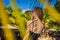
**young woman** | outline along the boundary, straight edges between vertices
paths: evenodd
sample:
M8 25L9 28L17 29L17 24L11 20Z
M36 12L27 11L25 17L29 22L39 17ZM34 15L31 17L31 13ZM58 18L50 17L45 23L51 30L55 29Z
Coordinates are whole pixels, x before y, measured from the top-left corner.
M42 23L43 12L41 8L35 7L31 14L32 15L32 19L27 22L27 29L26 33L27 35L30 34L32 39L33 40L37 40L39 38L42 31L44 27Z

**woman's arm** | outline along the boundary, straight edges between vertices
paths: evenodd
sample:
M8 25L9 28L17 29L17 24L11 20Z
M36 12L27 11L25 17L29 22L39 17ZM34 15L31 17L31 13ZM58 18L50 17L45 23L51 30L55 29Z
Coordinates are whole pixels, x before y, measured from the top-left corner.
M32 21L28 21L27 24L27 28L25 34L25 38L24 36L23 40L28 40L31 29L31 26L29 25L31 22Z

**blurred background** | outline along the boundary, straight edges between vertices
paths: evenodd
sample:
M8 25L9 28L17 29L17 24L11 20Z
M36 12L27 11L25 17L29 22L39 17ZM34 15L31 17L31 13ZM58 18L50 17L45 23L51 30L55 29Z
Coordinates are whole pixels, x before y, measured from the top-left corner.
M26 34L25 34L27 26L26 27L27 21L31 19L31 16L29 12L34 10L35 7L38 7L43 9L43 20L42 21L47 29L50 31L48 32L51 37L54 38L56 39L54 40L60 40L60 0L0 0L0 39L3 40L22 40ZM25 39L27 40L31 40L30 36L29 39Z

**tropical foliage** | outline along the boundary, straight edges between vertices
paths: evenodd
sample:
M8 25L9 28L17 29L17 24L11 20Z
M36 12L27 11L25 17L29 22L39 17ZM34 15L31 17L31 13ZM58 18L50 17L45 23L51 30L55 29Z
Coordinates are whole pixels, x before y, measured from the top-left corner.
M15 38L14 35L12 36L13 32L11 31L11 29L9 30L7 29L8 27L7 24L12 25L13 27L15 27L20 30L19 31L22 38L24 38L26 30L27 27L26 27L27 21L31 19L31 16L29 12L30 12L30 10L27 10L26 12L22 12L22 10L16 6L16 4L14 0L11 0L11 2L14 8L12 8L12 6L9 6L9 7L4 7L2 0L0 1L0 13L1 15L0 15L0 25L5 27L6 29L3 29L4 32L5 33L6 40L15 40ZM45 0L40 1L41 3L47 7L43 11L45 13L43 14L43 21L42 22L45 24L46 28L48 28L48 29L54 29L54 31L56 31L60 29L60 25L59 24L60 24L60 18L59 18L60 16L59 12L56 11L56 9L59 11L60 9L58 8L59 7L59 3L60 1L58 1L58 3L55 5L55 7L51 7L50 4L47 4L45 3ZM8 36L7 34L11 34L11 36ZM1 20L2 20L2 23L1 23ZM27 38L26 40L28 40ZM58 7L57 6L58 5ZM3 14L5 14L3 15ZM54 15L54 14L56 14ZM8 31L10 31L8 32ZM2 25L1 24L2 24ZM29 39L30 39L30 38Z

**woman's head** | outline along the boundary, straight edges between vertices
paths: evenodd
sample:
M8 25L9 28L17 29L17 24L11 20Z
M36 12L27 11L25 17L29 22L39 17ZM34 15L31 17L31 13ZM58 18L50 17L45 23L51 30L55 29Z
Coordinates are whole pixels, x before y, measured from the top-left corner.
M36 13L40 20L42 20L43 16L43 10L41 8L37 7L35 7L33 11L34 12Z

